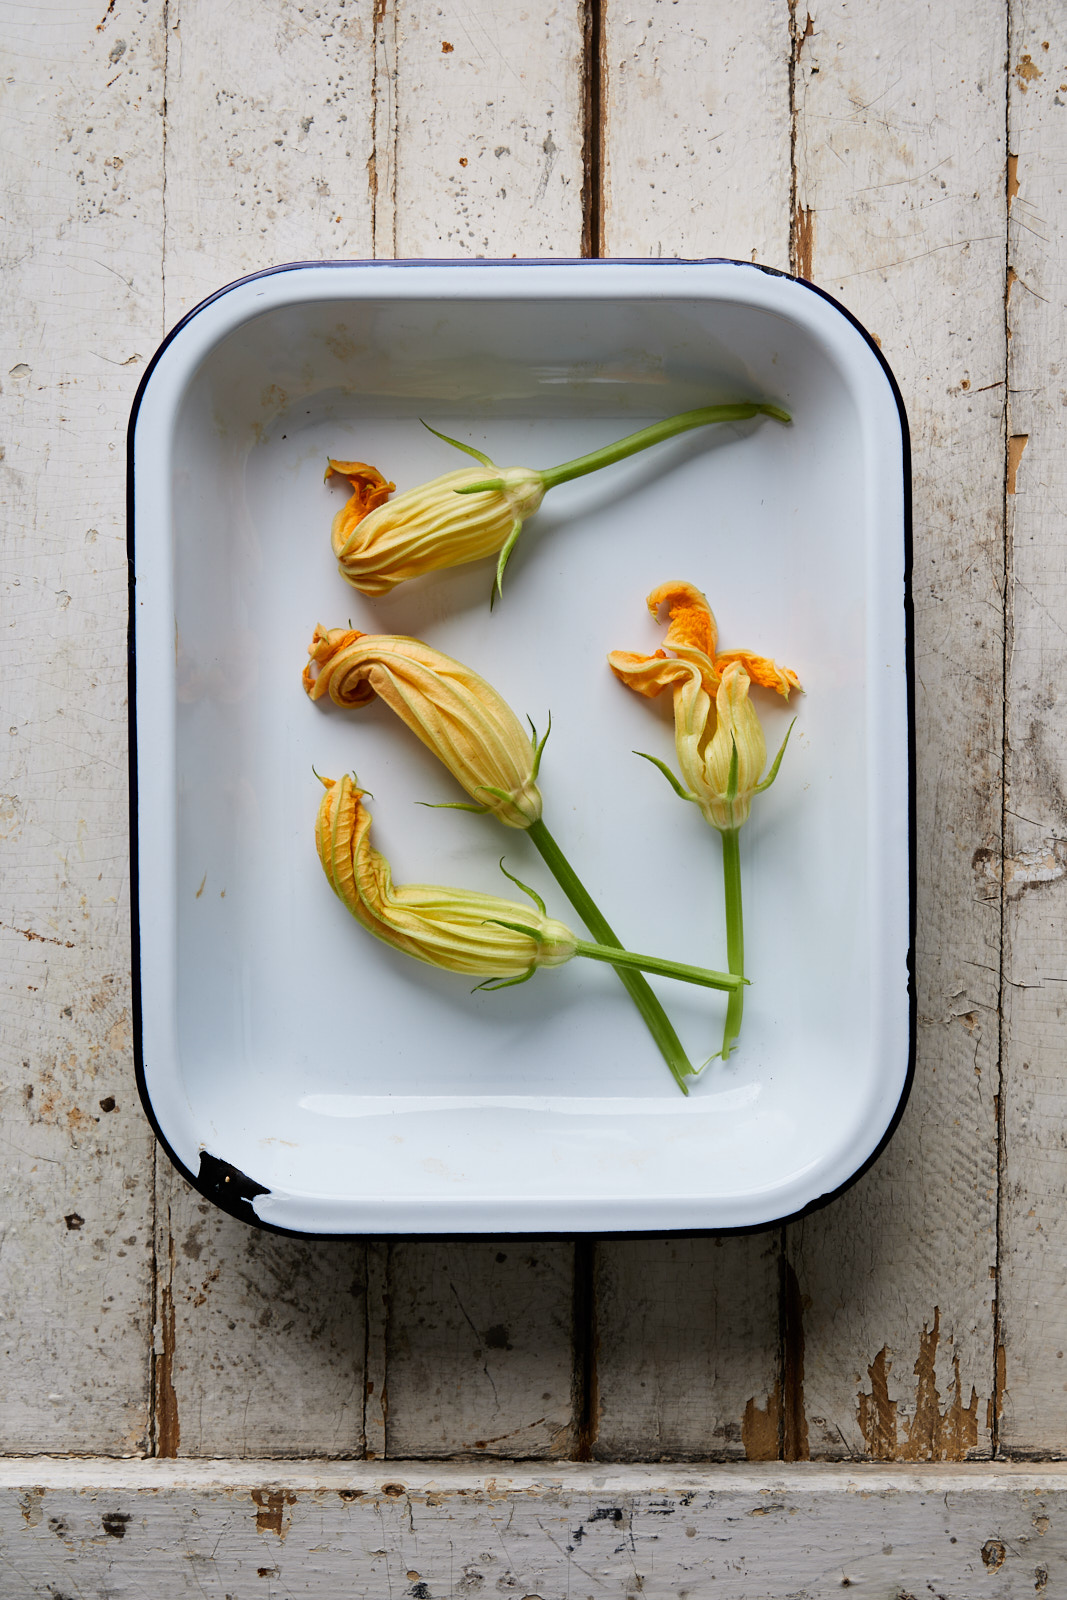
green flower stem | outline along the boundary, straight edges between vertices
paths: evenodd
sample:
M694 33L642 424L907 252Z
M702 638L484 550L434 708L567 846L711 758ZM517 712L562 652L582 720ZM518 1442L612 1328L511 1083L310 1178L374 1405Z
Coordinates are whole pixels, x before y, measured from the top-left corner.
M575 909L598 944L622 950L621 943L580 880L542 820L538 819L525 830ZM685 1078L694 1074L694 1070L674 1029L662 1006L642 974L627 967L616 966L617 975L632 999L683 1094L689 1095Z
M701 968L667 959L644 955L624 950L618 947L576 940L576 955L611 964L618 969L623 967L669 977L685 982L732 993L742 986L744 978L736 975Z
M727 958L730 972L744 977L744 946L739 838L740 829L721 830L725 895L725 913L727 933ZM743 987L739 987L729 996L721 1056L724 1060L728 1058L740 1033L743 1010Z
M789 413L771 404L754 402L740 402L694 409L664 420L583 456L540 473L546 490L623 459L685 431L713 423L746 420L763 413L783 422L791 421Z

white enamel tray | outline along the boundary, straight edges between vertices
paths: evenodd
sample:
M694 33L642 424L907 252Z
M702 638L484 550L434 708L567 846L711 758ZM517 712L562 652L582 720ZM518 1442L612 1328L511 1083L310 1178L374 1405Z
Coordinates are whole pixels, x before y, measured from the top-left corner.
M139 1074L145 1106L167 1151L205 1195L252 1222L308 1234L663 1233L759 1226L815 1205L858 1174L890 1133L909 1084L910 798L907 433L896 385L872 342L844 310L810 285L742 263L316 264L278 269L231 285L193 311L160 347L138 395L131 430L132 762ZM524 836L489 819L412 803L465 799L443 768L380 704L357 712L310 704L299 682L314 624L413 634L475 667L540 727L554 719L541 773L546 822L629 947L711 966L725 966L719 839L634 749L675 762L669 696L649 703L618 684L604 663L611 648L652 652L665 631L645 612L645 594L671 578L702 588L718 617L721 648L748 647L796 669L808 693L790 704L757 696L772 752L794 712L797 723L777 784L756 802L742 841L749 979L741 1047L728 1063L713 1062L684 1100L611 970L582 960L500 993L470 993L470 981L421 966L371 940L331 894L313 847L320 773L355 771L373 795L374 839L399 881L443 882L512 895L496 861L542 890L552 914L576 920ZM490 614L491 561L426 576L373 603L343 582L332 557L328 528L347 488L322 482L327 455L374 462L403 489L463 463L417 420L473 443L502 465L550 466L682 409L734 398L770 398L795 418L707 428L552 492L515 549L502 603ZM695 1062L719 1048L723 997L656 979L656 986Z

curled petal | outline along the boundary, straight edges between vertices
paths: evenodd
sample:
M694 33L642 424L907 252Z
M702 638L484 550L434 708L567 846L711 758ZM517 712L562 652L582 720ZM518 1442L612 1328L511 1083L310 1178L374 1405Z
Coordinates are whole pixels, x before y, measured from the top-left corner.
M620 651L612 651L607 658L611 670L626 685L645 697L654 698L665 689L692 678L695 669L686 662L667 658L661 650L651 657Z
M532 905L516 903L497 896L434 885L393 885L389 863L370 843L371 817L362 803L364 792L347 775L338 782L324 778L325 794L320 805L316 827L316 842L327 879L353 916L375 937L420 961L450 971L480 978L509 979L525 976L535 967L562 965L576 953L575 935L563 924Z
M798 676L792 669L781 667L772 659L759 656L744 650L721 652L715 659L715 667L720 673L728 664L736 662L743 666L752 682L762 687L774 690L787 699L792 690L803 692Z
M717 626L706 597L692 585L677 580L660 586L647 597L648 609L656 617L664 606L668 608L669 625L663 647L700 667L705 676L706 686L713 692L717 686L718 676L714 662L717 639Z
M377 469L367 463L342 461L329 459L324 481L339 475L349 478L353 491L352 496L333 519L332 540L335 554L339 554L340 550L362 520L386 501L395 488Z
M380 503L348 525L340 520L349 511L347 506L334 522L333 543L342 575L361 592L374 596L384 595L401 582L430 571L468 562L499 552L518 526L539 507L545 490L541 474L521 468L491 469L493 486L466 493L473 486L488 483L486 468L461 468L401 494L387 504Z
M349 707L365 705L377 695L444 764L475 802L488 808L507 826L525 828L541 817L541 797L535 781L536 749L516 716L496 690L470 668L415 639L397 635L356 633L351 630L327 630L317 627L304 677L306 691L316 701L328 694L335 703Z

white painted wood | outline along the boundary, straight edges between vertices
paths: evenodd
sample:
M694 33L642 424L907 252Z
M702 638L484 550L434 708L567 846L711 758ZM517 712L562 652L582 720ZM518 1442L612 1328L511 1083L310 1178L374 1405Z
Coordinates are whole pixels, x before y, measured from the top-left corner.
M778 1459L780 1449L781 1417L778 1310L780 1229L733 1238L604 1243L597 1248L596 1330L597 1334L595 1457L604 1460L676 1459Z
M375 13L374 152L371 174L376 256L498 257L581 254L583 221L583 9L577 0L555 0L547 7L517 9L482 0L425 5L418 0L381 0ZM459 1455L540 1457L566 1455L574 1448L573 1249L559 1244L517 1245L371 1245L366 1413L368 1454L440 1457Z
M504 1240L498 1244L394 1244L390 1250L387 1432L388 1457L480 1456L530 1458L568 1456L575 1445L572 1396L575 1369L572 1350L574 1247L552 1242L520 1243Z
M71 3L41 7L6 4L0 10L4 120L2 443L0 517L4 602L0 646L3 763L0 767L0 979L3 989L0 1119L3 1236L0 1254L0 1433L5 1448L132 1452L145 1446L151 1325L151 1137L138 1105L131 1054L125 679L126 568L123 518L126 415L145 362L161 332L160 248L162 141L159 6L144 9L122 0L98 28L107 4Z
M535 1600L553 1596L693 1600L711 1593L729 1600L835 1600L844 1588L866 1600L935 1595L947 1600L1010 1599L1062 1593L1067 1577L1067 1486L1062 1467L1025 1472L807 1468L602 1468L562 1464L545 1471L504 1463L490 1476L454 1465L314 1466L303 1462L189 1465L84 1463L81 1467L39 1460L6 1463L0 1501L5 1592L15 1595L153 1595L165 1600L251 1594L335 1597L340 1593L415 1597L504 1593Z
M155 1453L162 1456L232 1457L286 1455L349 1457L363 1454L365 1327L365 1247L358 1241L310 1241L267 1233L221 1212L171 1173L159 1219L159 1319L155 1373Z
M291 260L371 255L373 211L368 165L373 149L374 9L370 0L334 7L168 0L166 51L167 93L165 287L168 326L213 290L249 272ZM153 1449L162 1455L341 1455L362 1453L365 1355L364 1250L360 1244L309 1243L257 1232L203 1202L160 1154L157 1185L159 1265Z
M376 229L377 254L433 257L579 256L582 252L583 124L583 7L579 0L553 0L538 6L501 5L495 0L395 0L395 24L390 21L394 0L383 0L382 32L395 27L395 182L395 213L390 241L385 222ZM382 105L383 83L379 73L376 104Z
M797 255L805 273L844 302L877 338L900 383L910 417L914 455L914 567L918 830L917 894L918 1056L914 1089L903 1123L883 1158L850 1194L789 1232L802 1314L792 1342L798 1453L953 1458L990 1450L996 1245L996 1120L1000 911L998 887L983 865L999 851L1002 735L1004 262L1005 218L1004 4L991 0L937 17L915 0L888 0L877 7L814 4L796 67Z
M1067 336L1064 326L1067 156L1067 22L1061 6L1020 1L1012 6L1009 68L1011 181L1009 326L1011 330L1008 499L1012 555L1007 747L1009 765L1003 886L1006 914L1004 1088L1004 1163L1001 1295L1005 1392L1000 1427L1000 1446L1007 1451L1062 1454L1067 1448L1067 1274L1062 1221L1067 1195L1067 1164L1061 1135L1066 1111L1062 1040L1067 956L1063 909L1067 801L1064 797L1064 755L1067 727L1063 698L1067 580L1065 576L1062 513L1067 493L1067 418L1064 413Z
M294 260L364 257L372 254L372 205L368 164L371 160L374 53L373 0L350 0L345 6L236 0L223 6L208 0L167 0L166 66L167 98L165 286L168 327L206 295L248 272Z
M657 0L636 8L615 0L604 0L602 55L603 253L614 256L724 256L789 269L790 129L790 6L783 0L746 8L721 0Z
M602 228L604 253L613 256L730 256L788 269L790 234L790 13L783 0L754 9L703 0L658 1L638 10L605 0L601 56ZM597 1250L595 1454L605 1459L777 1457L783 1424L779 1338L779 1231L727 1240L683 1240L605 1244Z

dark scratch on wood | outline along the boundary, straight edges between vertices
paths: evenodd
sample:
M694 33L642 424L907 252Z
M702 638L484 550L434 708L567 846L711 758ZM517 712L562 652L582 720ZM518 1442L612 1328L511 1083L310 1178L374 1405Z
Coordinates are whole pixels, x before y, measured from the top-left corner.
M587 258L601 258L604 252L603 225L603 199L605 128L602 0L585 0L584 15L583 136L582 240L581 255Z
M592 1461L599 1427L599 1404L597 1362L597 1338L595 1286L596 1248L594 1242L579 1240L574 1247L572 1409L575 1433L574 1460Z
M180 1427L176 1392L174 1387L175 1317L171 1285L169 1281L163 1285L161 1301L161 1350L156 1367L157 1456L170 1459L177 1457L180 1441ZM171 1247L171 1272L173 1272L173 1241Z
M810 1456L809 1438L804 1399L804 1356L803 1301L795 1271L783 1255L781 1264L782 1417L781 1421L782 1459L786 1461L809 1460Z

